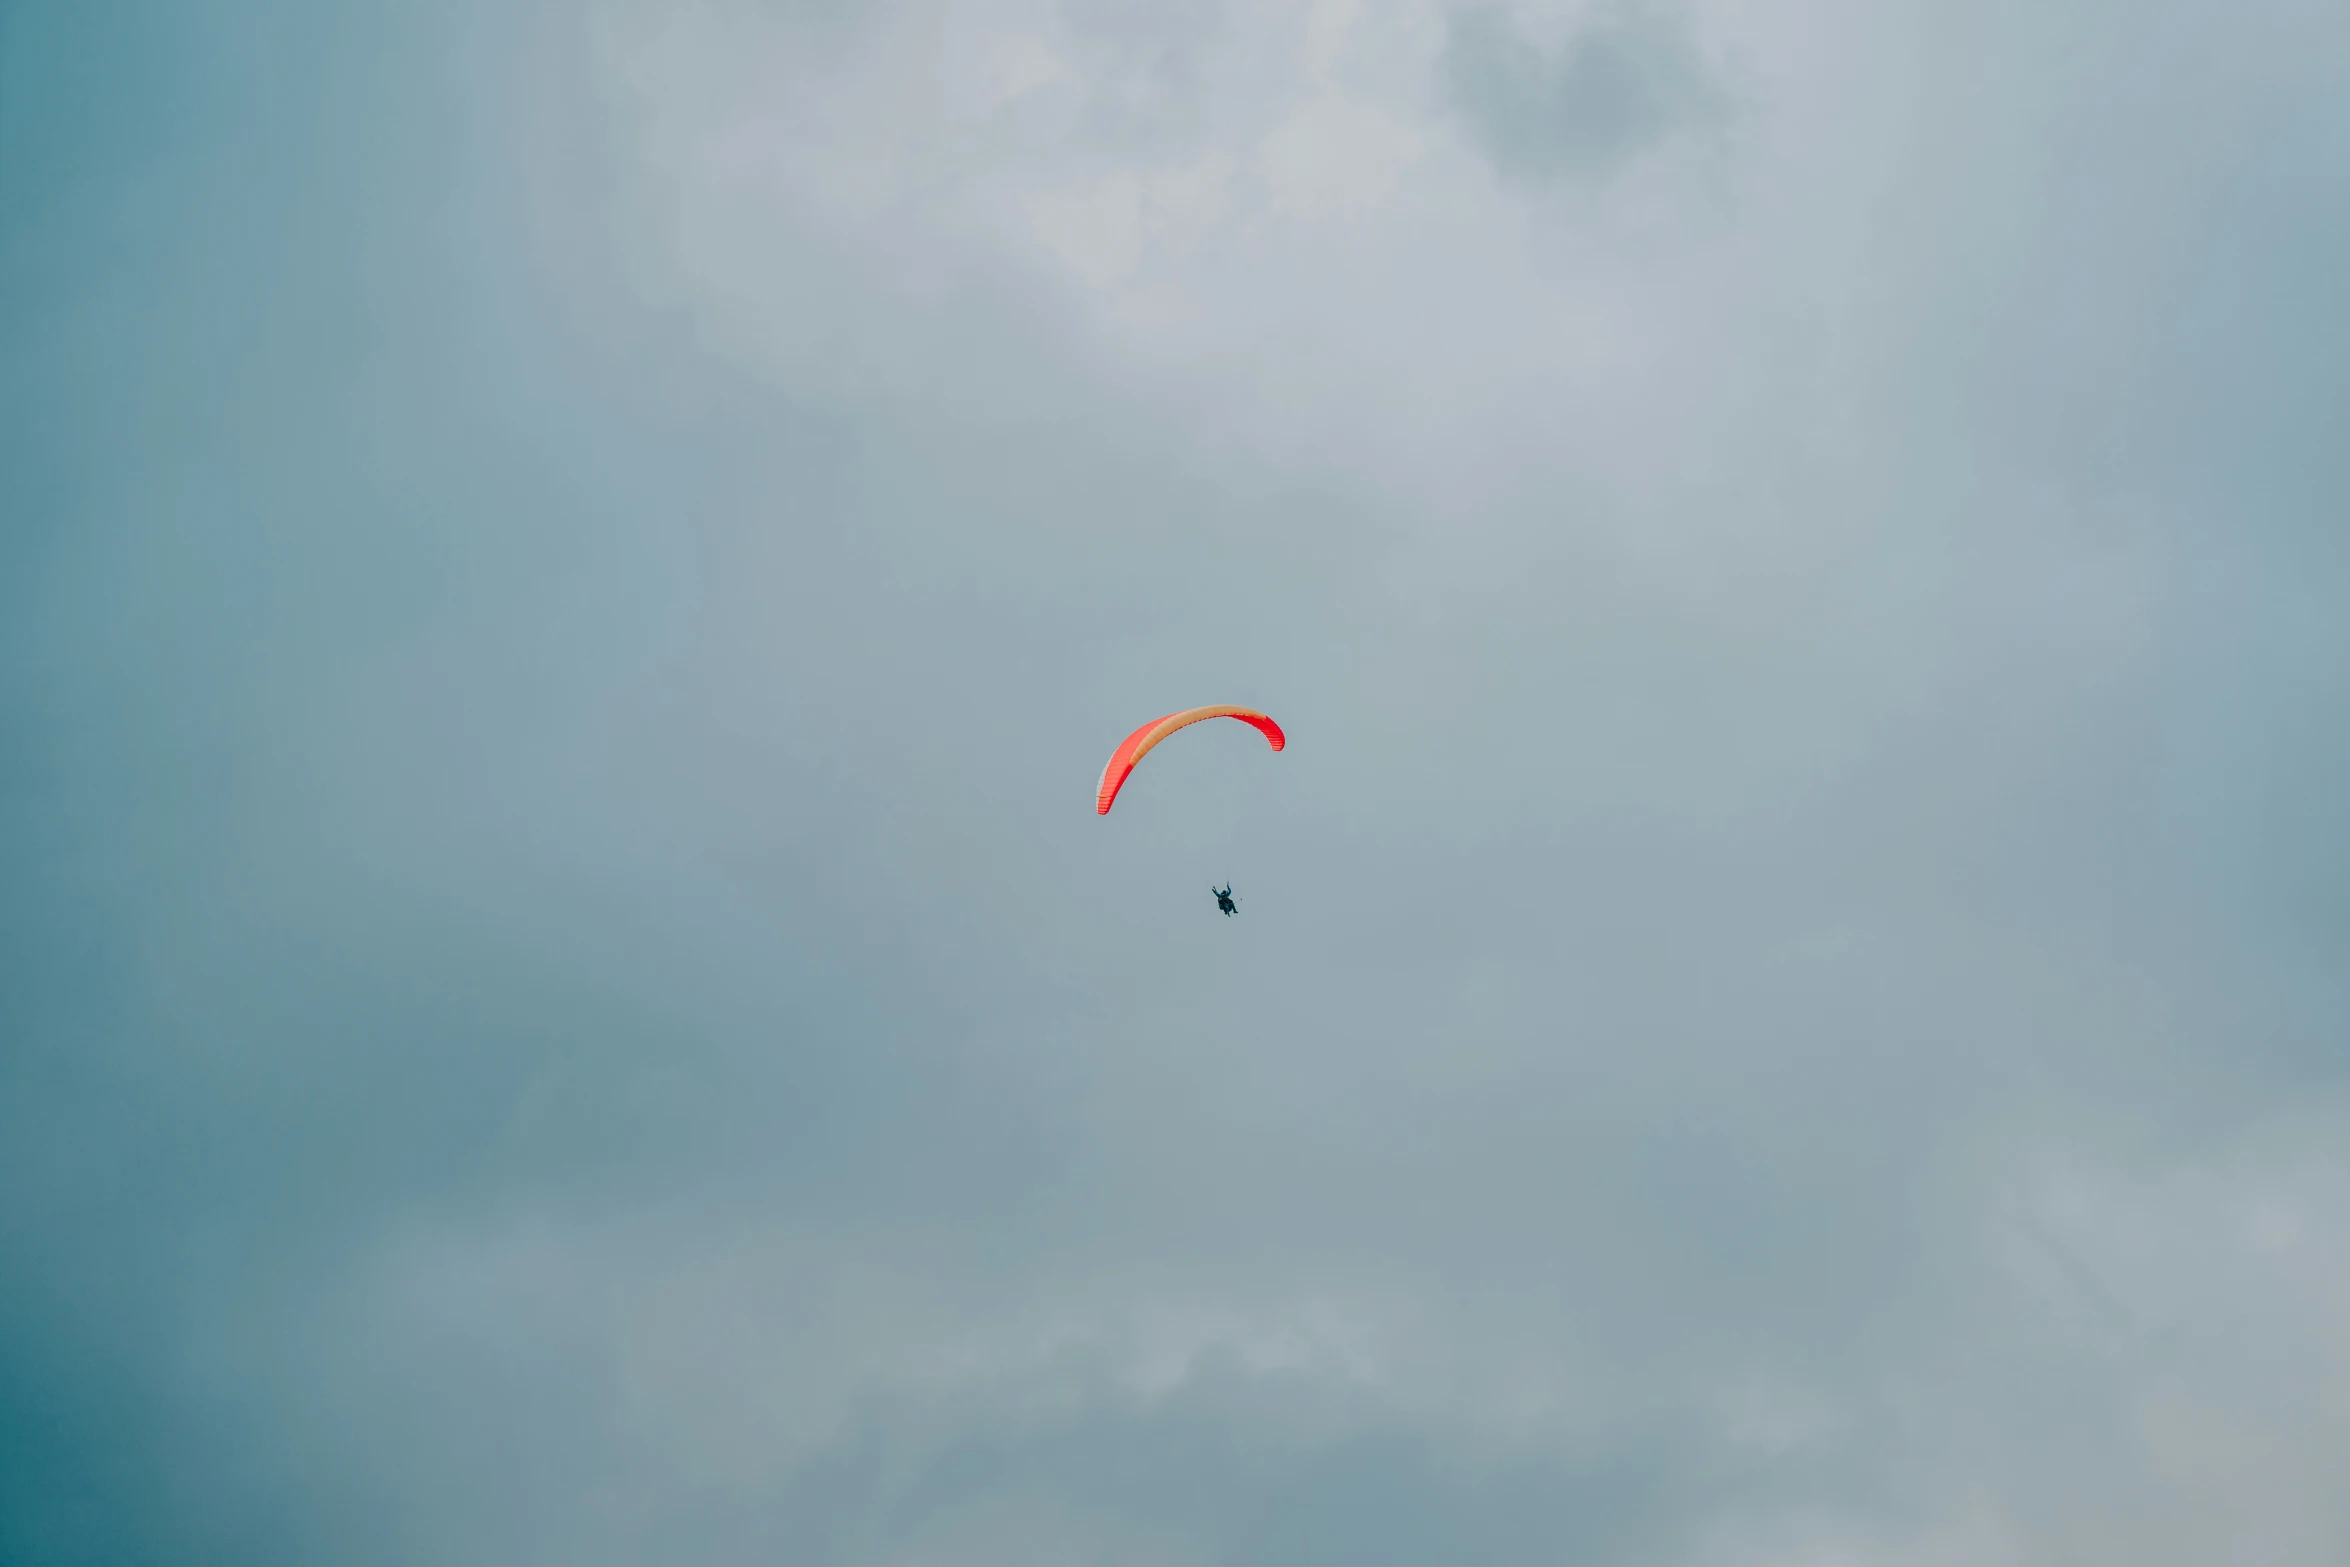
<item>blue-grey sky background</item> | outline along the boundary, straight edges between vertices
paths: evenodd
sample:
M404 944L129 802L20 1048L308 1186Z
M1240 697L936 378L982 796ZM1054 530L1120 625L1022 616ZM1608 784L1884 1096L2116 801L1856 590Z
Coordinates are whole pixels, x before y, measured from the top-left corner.
M109 1L0 4L0 1549L7 1563L1669 1564L1699 1567L2339 1564L2350 1531L2350 14L2328 1L1308 3ZM1211 700L1272 710L1292 745L1207 725L1154 753L1106 821L1089 808L1102 757L1135 722Z

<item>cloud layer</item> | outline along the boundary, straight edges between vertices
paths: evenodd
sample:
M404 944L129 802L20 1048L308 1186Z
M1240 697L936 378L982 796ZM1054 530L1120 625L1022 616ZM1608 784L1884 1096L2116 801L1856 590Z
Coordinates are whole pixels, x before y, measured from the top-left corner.
M5 970L0 991L0 1554L12 1560L1075 1562L2332 1563L2350 1549L2350 1117L2343 509L2350 30L2327 7L2266 0L2217 24L2191 7L1186 5L606 3L585 7L164 8L0 19L0 324ZM1088 805L1108 745L1152 713L1226 699L1276 712L1288 752L1204 725L1154 754L1106 821Z

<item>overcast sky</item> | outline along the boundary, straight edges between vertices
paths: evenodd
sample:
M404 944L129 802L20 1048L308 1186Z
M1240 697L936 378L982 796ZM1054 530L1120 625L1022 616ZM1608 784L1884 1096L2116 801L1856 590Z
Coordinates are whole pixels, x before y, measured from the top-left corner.
M1161 1567L1472 1563L1670 1567L2333 1566L2350 1555L2350 13L2328 0L1710 0L1448 6L1437 0L586 0L95 0L0 5L0 1549L11 1562ZM1105 820L1090 809L1103 757L1137 722L1210 701L1268 709L1291 744L1209 724L1154 752Z

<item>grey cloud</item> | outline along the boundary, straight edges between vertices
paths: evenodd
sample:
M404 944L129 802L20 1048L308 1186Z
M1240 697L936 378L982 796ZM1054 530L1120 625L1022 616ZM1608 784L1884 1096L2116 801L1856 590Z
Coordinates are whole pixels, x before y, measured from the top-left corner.
M1669 1541L1674 1466L1662 1452L1617 1451L1580 1463L1519 1454L1463 1466L1428 1432L1373 1416L1327 1432L1295 1429L1328 1394L1307 1377L1257 1375L1209 1362L1182 1391L1151 1406L1107 1390L1020 1415L1018 1393L973 1407L941 1429L935 1413L903 1421L884 1408L866 1411L853 1431L748 1509L707 1512L693 1522L706 1561L756 1560L784 1550L812 1563L881 1560L1009 1562L1060 1549L1079 1559L1174 1563L1419 1562L1434 1554L1499 1563L1550 1559L1563 1547L1592 1562L1635 1561Z
M1719 113L1720 97L1684 28L1669 17L1635 9L1597 17L1574 31L1554 55L1547 55L1525 36L1513 18L1500 8L1481 5L1451 15L1442 67L1451 98L1501 172L1522 178L1601 177L1677 133Z
M0 788L0 1555L14 1561L1251 1561L1878 1560L2340 1560L2344 1115L2341 549L2336 210L2345 52L2286 6L2245 16L2207 71L2194 7L2149 32L2018 5L1947 25L1892 199L1842 167L1770 168L1867 238L1848 268L1804 208L1643 319L1737 280L1739 311L1842 358L1701 337L1611 430L1661 495L1528 465L1428 503L1230 439L1121 358L1065 293L976 264L909 300L842 235L786 208L753 258L788 347L747 345L663 266L677 194L633 164L571 9L288 4L117 27L90 8L8 11L0 81ZM1528 174L1597 172L1700 113L1689 37L1620 18L1543 61L1496 17L1453 33ZM1166 748L1109 823L1086 806L1103 747L1148 707L1230 693L1272 706L1294 737L1279 759L1242 734ZM1403 322L1438 298L1485 344L1482 258L1432 245L1396 274L1342 230L1344 275ZM1375 472L1388 409L1306 379ZM1680 415L1743 376L1766 388L1702 451ZM1567 269L1490 304L1508 333L1593 278ZM884 54L922 41L917 6L856 41ZM1204 894L1229 874L1250 903L1227 925Z

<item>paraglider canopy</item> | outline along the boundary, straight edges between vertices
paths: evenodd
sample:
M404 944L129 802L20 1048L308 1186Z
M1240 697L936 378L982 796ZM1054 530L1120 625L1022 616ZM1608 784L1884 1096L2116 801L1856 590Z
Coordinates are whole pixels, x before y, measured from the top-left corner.
M1120 743L1105 768L1097 788L1096 815L1106 815L1129 775L1142 757L1174 731L1207 719L1225 717L1245 722L1263 733L1274 751L1284 750L1287 741L1281 727L1267 714L1241 707L1217 705L1200 707L1170 714L1139 727Z

